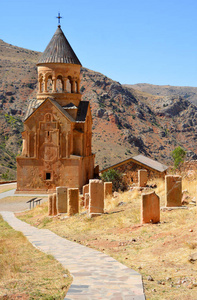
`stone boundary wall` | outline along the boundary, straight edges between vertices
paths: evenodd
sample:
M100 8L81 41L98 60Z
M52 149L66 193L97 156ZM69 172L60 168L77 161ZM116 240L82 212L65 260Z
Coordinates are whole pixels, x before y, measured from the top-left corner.
M0 184L15 183L17 183L17 181L16 180L12 180L10 181L0 181Z

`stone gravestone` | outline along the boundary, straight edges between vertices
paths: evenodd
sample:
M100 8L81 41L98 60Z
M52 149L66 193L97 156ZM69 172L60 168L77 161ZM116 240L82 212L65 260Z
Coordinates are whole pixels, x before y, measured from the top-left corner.
M68 188L67 196L68 206L68 216L72 216L78 213L79 211L79 189L77 188Z
M52 215L57 215L57 211L56 200L56 193L54 193L52 199Z
M60 213L67 213L67 187L56 187L57 199L57 212Z
M87 184L83 186L83 196L85 200L85 193L89 193L89 184Z
M143 169L139 170L138 171L138 186L141 187L146 187L146 186L148 179L148 174L147 170Z
M52 211L53 199L53 195L48 195L48 215L51 216L52 216Z
M142 198L141 217L141 223L156 223L160 222L160 200L159 196L154 193L156 192L152 192L147 194L142 194Z
M89 208L89 193L85 193L85 208Z
M106 199L108 196L112 196L112 182L104 182L104 193Z
M104 213L104 184L102 180L94 179L93 179L89 181L89 213L91 217L94 216Z
M182 177L178 175L166 175L165 178L165 203L166 207L177 207L182 206L181 199L182 201Z

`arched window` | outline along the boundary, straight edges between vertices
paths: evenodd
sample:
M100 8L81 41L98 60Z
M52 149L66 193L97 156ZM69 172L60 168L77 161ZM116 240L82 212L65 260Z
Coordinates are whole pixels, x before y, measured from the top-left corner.
M52 75L48 75L47 82L47 92L51 93L52 91Z
M48 113L46 113L44 117L45 122L52 122L52 114Z
M58 93L62 93L64 90L64 85L63 80L61 75L60 74L57 78L56 89Z
M69 76L66 82L66 91L69 93L71 93L71 77Z

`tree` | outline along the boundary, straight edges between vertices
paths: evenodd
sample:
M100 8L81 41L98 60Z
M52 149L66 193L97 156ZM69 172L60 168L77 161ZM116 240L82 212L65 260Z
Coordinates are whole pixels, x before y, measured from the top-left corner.
M181 165L180 164L184 162L184 159L186 155L186 151L182 148L179 146L177 147L173 150L171 154L174 161L174 167L177 168Z

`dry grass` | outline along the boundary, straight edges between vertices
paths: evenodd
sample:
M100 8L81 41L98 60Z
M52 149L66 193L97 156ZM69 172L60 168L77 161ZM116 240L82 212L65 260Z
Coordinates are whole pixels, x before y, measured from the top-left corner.
M85 215L78 215L64 220L62 216L51 218L47 217L47 202L27 213L20 214L20 218L40 228L47 228L61 236L104 252L117 259L117 260L141 273L143 278L147 299L156 300L166 299L197 300L197 287L194 286L197 281L197 262L192 264L188 260L188 256L197 251L196 206L188 205L188 209L183 209L168 211L161 211L161 222L158 224L150 224L140 225L140 216L141 193L135 190L120 194L115 198L108 198L106 201L105 213L100 217L90 219ZM188 189L188 194L193 198L193 192L197 184L197 179L190 181L188 180L183 182L184 189ZM157 187L155 191L160 196L161 206L164 206L164 184L161 180L157 180ZM148 275L152 276L155 281L148 281Z
M7 223L3 221L2 217L0 215L0 299L18 299L16 298L25 299L62 299L66 293L72 280L70 275L54 258L39 251L31 245L23 235L23 234L12 229ZM68 274L67 278L63 278L63 274Z

